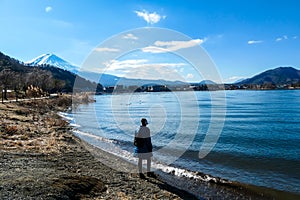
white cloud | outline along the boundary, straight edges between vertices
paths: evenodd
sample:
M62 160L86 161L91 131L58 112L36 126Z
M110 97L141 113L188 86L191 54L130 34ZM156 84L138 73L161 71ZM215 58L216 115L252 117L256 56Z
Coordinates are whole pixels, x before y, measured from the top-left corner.
M188 75L187 73L186 79L193 79L194 77L194 75L190 73Z
M130 59L126 60L121 60L123 61L116 60L112 60L109 62L103 64L106 66L105 73L108 73L116 75L121 77L134 78L141 78L157 80L159 79L172 80L183 80L183 77L179 74L177 69L182 67L186 65L185 63L150 63L149 60L145 59Z
M188 48L198 45L202 44L205 41L201 39L193 39L195 40L183 41L156 41L153 46L149 46L142 49L143 52L156 53L162 53L176 51L181 49Z
M114 48L102 47L98 47L100 48L96 48L95 51L102 52L118 52L121 50L119 49Z
M298 36L293 36L293 39L298 39Z
M139 68L135 68L130 71L126 74L125 73L125 77L129 78L133 78L137 79L138 78L154 80L168 80L177 81L175 80L185 81L185 79L182 75L177 72L176 72L175 68L171 67L169 67L173 65L173 63L169 63L169 65L166 63L163 64L163 63L158 64L154 63L150 63L145 65L144 66Z
M148 11L144 10L142 11L136 11L134 12L138 15L137 16L142 18L149 24L153 24L158 23L161 19L165 19L166 17L167 16L162 16L156 13L157 12L149 13Z
M168 50L160 47L153 46L149 46L142 49L143 52L154 53L163 53L168 52Z
M125 60L121 61L117 60L112 60L109 62L103 64L110 70L114 70L127 69L125 70L132 68L151 67L152 66L171 67L181 67L187 64L182 63L149 63L149 60L145 59L128 59L130 60Z
M46 12L48 13L52 11L52 7L51 6L47 6L45 9L45 13Z
M109 62L103 64L108 68L106 69L112 71L117 70L122 70L127 71L132 68L136 68L139 67L149 61L146 59L128 59L130 60L125 60L121 61L117 60L112 60Z
M134 35L130 33L129 33L125 35L124 36L123 38L125 39L138 40L138 39L139 38Z
M283 40L287 40L288 38L288 36L284 35L281 37L279 37L274 40L277 42L279 42Z
M251 44L258 44L264 42L260 40L250 40L246 43Z
M156 41L155 44L156 46L165 47L171 49L177 50L183 48L187 48L198 45L199 44L203 43L203 40L199 39L193 39L195 40L185 41Z

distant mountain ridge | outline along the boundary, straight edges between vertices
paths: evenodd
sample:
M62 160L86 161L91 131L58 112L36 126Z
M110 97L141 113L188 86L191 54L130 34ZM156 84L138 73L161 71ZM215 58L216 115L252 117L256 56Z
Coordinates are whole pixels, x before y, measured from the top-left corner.
M189 84L181 81L156 80L142 79L133 79L124 77L120 77L109 74L93 73L95 72L80 71L78 74L83 77L89 80L96 82L98 82L105 87L120 85L127 86L140 86L145 85L149 86L160 85L166 85L171 86L181 85L185 85Z
M253 78L249 78L237 83L239 85L248 84L255 84L259 85L268 84L280 85L291 84L295 84L300 83L300 70L298 70L292 67L279 67L277 68L268 70L261 73L252 77Z
M218 84L210 80L203 80L198 84L202 85L206 84L207 85L213 85Z
M188 84L180 81L154 80L140 79L133 79L122 77L115 76L110 74L104 74L85 71L79 71L78 67L73 65L59 57L54 54L48 53L49 54L44 54L37 57L30 61L25 62L26 65L33 66L41 66L48 65L56 67L73 73L81 76L84 78L94 82L98 82L102 85L106 87L120 85L128 86L135 85L179 85Z
M127 86L131 86L138 85L136 86L149 85L147 86L156 85L181 86L188 85L186 84L195 85L216 85L216 83L210 80L203 80L198 83L190 83L179 81L157 80L137 79L133 79L122 77L115 76L110 74L105 74L83 71L78 71L79 68L53 54L44 54L30 61L26 62L26 65L33 66L40 66L44 67L48 65L52 66L77 74L86 79L94 82L99 83L105 87L120 85ZM278 68L267 70L261 73L250 78L245 79L238 82L233 83L233 85L259 85L270 84L278 86L296 84L300 84L300 71L292 67L278 67ZM24 68L20 66L19 62L15 62L16 68L24 70ZM62 77L59 78L62 79Z
M59 68L76 74L78 71L78 67L75 66L66 61L52 53L47 53L49 54L43 54L29 61L28 61L24 63L30 66L34 66L49 65L54 66Z
M81 85L85 87L86 88L96 88L96 84L81 77L67 70L51 65L47 64L28 66L28 64L25 64L0 52L0 73L5 70L7 70L21 74L22 76L11 77L10 83L11 82L22 82L26 85L24 82L26 82L29 80L23 80L27 75L27 78L30 74L34 73L35 70L39 70L39 73L50 72L52 76L54 82L62 82L64 83L60 90L68 92L72 92L73 90L74 83L76 79L80 81ZM2 80L0 78L0 85L1 87L1 82Z
M19 61L6 55L1 52L0 53L0 73L2 70L9 69L10 69L17 72L27 72L31 70L31 67L25 66Z

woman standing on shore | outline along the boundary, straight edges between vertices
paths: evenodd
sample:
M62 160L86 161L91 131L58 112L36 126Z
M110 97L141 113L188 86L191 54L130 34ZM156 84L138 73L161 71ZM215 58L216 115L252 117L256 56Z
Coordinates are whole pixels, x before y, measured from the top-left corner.
M138 164L139 174L140 178L145 178L144 174L142 172L142 163L143 159L146 159L147 161L147 175L149 176L153 176L154 174L150 172L151 166L151 157L153 156L152 151L152 145L150 133L150 129L147 126L148 123L146 119L144 118L141 119L141 124L142 124L139 128L135 133L134 146L135 146L134 151L134 156L137 157L138 157Z

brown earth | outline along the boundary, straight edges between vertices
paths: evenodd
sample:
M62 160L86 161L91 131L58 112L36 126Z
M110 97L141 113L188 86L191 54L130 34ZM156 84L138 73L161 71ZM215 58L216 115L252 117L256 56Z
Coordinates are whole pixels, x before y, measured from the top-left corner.
M174 188L157 179L152 178L140 179L137 174L120 172L108 167L97 159L85 148L89 145L83 142L73 135L67 122L61 119L56 112L65 110L70 104L70 97L62 97L58 99L48 99L0 104L0 120L1 124L0 129L0 164L0 199L194 199L194 197L186 192ZM123 162L124 166L119 167L136 167Z

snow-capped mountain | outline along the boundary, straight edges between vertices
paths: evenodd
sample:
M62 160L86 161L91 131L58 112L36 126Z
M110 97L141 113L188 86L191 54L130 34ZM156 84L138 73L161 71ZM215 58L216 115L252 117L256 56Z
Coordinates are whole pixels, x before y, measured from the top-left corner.
M115 76L110 74L103 74L94 72L84 71L79 71L79 68L62 59L54 54L44 54L32 60L24 63L30 66L37 66L47 64L61 69L66 70L82 77L90 81L97 82L101 84L106 87L110 86L114 86L118 84L125 85L123 86L139 85L143 85L147 84L154 85L178 85L187 84L179 81L153 80L139 79L133 79L122 77Z
M62 59L54 54L44 54L37 57L30 61L24 63L31 66L36 66L46 64L54 66L71 72L77 74L78 70L78 67L77 67Z

